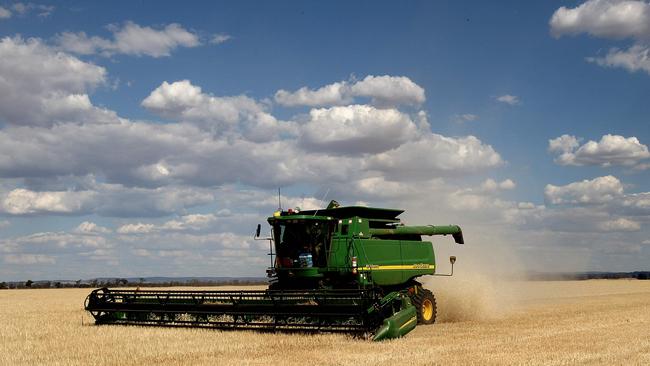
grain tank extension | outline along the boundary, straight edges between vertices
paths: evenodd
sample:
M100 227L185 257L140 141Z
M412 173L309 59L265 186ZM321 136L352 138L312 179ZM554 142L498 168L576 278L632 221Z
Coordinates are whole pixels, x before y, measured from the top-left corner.
M436 317L436 302L433 294L418 282L419 277L427 275L452 275L455 257L450 257L452 274L438 274L432 242L422 240L422 236L451 235L456 243L464 244L461 228L455 225L437 226L404 226L398 217L403 210L351 206L341 207L333 200L327 208L307 211L293 210L275 212L268 220L271 234L268 238L260 238L261 225L257 229L256 240L269 240L272 265L267 270L270 282L268 290L216 291L160 291L124 290L103 288L92 291L86 300L85 307L94 317L97 324L128 324L202 327L224 329L248 329L274 331L343 332L370 336L375 340L400 337L415 328L416 324L432 324Z

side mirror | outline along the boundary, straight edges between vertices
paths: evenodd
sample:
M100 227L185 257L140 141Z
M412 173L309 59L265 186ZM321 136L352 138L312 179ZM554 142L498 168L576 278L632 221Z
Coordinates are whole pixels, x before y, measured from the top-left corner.
M257 238L260 236L261 228L261 224L258 224L256 230L255 238L256 236Z
M456 261L456 257L454 256L450 256L450 258L449 259L451 264L454 265Z

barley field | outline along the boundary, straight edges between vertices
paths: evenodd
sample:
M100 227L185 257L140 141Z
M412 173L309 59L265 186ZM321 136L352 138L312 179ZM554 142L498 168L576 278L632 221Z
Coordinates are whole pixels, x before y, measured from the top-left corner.
M172 365L181 364L204 365L382 365L395 364L422 365L472 364L477 365L503 364L540 365L650 365L650 281L624 280L606 280L539 282L491 282L470 278L445 282L436 280L427 285L437 293L439 321L434 325L418 327L404 338L376 343L336 334L309 335L263 334L252 332L223 332L213 330L115 326L93 326L89 315L82 310L83 301L90 289L0 290L0 365Z

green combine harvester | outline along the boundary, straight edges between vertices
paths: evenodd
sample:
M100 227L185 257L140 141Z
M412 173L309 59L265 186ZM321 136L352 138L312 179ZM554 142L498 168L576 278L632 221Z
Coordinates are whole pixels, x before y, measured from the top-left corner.
M293 210L275 212L267 221L271 226L271 237L260 238L261 225L257 227L255 238L259 240L269 240L272 266L266 271L271 281L267 290L215 291L188 291L124 290L103 288L92 291L86 299L85 309L91 313L97 324L120 324L201 327L223 329L245 329L263 331L345 332L380 340L401 337L415 328L416 324L432 324L436 317L436 302L433 294L417 281L420 276L431 275L452 276L455 257L450 257L451 274L436 274L436 264L432 242L422 241L422 236L451 235L456 243L464 244L461 228L455 225L439 226L404 226L398 217L403 210L351 206L341 207L333 200L327 208L307 211Z

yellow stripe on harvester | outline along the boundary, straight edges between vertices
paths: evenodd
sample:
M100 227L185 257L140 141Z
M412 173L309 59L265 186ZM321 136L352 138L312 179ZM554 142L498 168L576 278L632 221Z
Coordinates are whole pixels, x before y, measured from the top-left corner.
M434 269L436 265L428 264L414 264L412 265L373 265L361 267L358 268L359 271L365 271L386 270L413 270Z
M400 330L405 327L416 321L417 321L417 317L414 316L414 317L410 319L410 320L405 323L399 328Z

